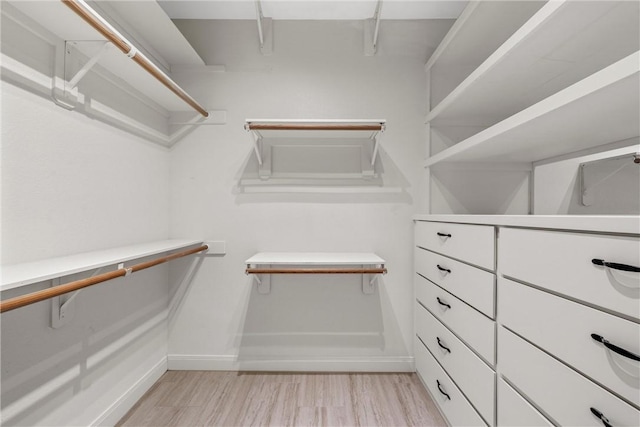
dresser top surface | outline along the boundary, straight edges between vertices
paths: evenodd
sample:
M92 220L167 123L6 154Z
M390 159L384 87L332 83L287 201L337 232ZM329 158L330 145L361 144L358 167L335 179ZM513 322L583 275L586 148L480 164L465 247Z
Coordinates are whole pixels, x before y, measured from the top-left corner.
M420 214L413 217L413 221L428 221L467 224L490 225L508 227L516 227L550 229L612 233L633 234L640 235L640 216L629 215L603 216L571 215L486 215Z

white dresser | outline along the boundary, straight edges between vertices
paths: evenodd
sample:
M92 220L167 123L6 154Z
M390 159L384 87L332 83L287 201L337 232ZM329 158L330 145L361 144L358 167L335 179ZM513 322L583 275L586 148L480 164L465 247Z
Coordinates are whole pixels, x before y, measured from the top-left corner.
M630 216L608 217L423 215L415 218L415 313L416 335L415 348L416 370L451 425L524 425L639 426L640 420L640 303L640 219Z

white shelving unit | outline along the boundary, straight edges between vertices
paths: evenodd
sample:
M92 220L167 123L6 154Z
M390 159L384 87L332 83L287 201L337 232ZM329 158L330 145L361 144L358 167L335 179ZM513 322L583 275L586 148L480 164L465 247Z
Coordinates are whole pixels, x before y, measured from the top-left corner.
M477 161L518 162L533 162L637 136L640 125L640 106L638 102L640 63L640 52L636 52L608 67L478 133L427 159L425 167L446 161L472 162Z
M255 254L244 262L249 265L306 266L317 266L338 265L342 266L365 265L384 265L386 261L374 253L328 253L320 252L309 253L293 252L289 253L277 252L264 252Z
M547 2L471 2L426 65L431 108L426 117L429 132L428 155L424 163L431 178L430 199L438 204L431 213L494 214L498 213L525 214L532 212L532 180L536 163L638 137L640 133L640 32L638 21L640 6L638 2L588 2L555 1ZM473 195L492 186L494 204L504 210L491 212L478 208ZM470 60L456 57L466 55L478 45L482 45ZM518 183L497 188L492 184L501 181ZM462 74L455 69L468 63L468 67ZM491 34L485 44L483 30ZM457 178L474 182L456 183ZM453 168L460 173L441 172ZM528 195L512 195L526 191Z
M522 371L534 372L535 382L540 372L503 350L510 344L497 330L509 323L504 307L541 307L522 298L509 301L504 288L505 276L516 277L507 265L515 260L535 272L551 271L553 260L560 260L561 268L548 274L561 283L548 287L557 296L563 284L570 289L569 295L587 283L574 272L584 269L590 275L600 274L598 293L614 280L593 269L610 233L611 244L606 259L625 259L628 265L638 265L633 256L640 230L640 218L631 210L638 184L631 179L617 180L615 186L599 188L610 193L606 215L574 215L586 211L575 208L585 189L579 190L581 160L601 164L603 159L625 156L626 171L639 165L633 163L640 135L640 3L624 1L557 1L543 2L471 1L426 65L430 111L426 115L428 136L425 166L429 184L429 214L416 215L416 299L416 368L435 396L444 391L432 376L436 358L443 368L437 379L445 382L444 390L454 390L457 384L463 396L440 405L452 425L482 424L477 417L489 426L506 424L503 415L513 409L503 394L492 389L504 379L510 363L517 360ZM466 320L459 329L451 320L460 310L441 311L450 304L435 297L457 297L472 307L480 302L465 294L488 274L494 274L482 295L497 307L487 337L496 337L497 362L484 385L480 369L459 371L470 363L455 364L455 356L442 358L440 340L421 341L436 328L425 328L430 318L441 316L433 324L460 334L476 331L480 322ZM495 256L481 275L471 268L475 263L466 253ZM555 207L561 215L537 215L534 202ZM584 250L574 268L567 268L564 258ZM598 169L600 183L621 168ZM553 319L558 328L573 324L574 316ZM573 248L553 240L560 237L580 240ZM549 376L554 386L568 387L568 379ZM464 286L456 293L453 271L457 271ZM469 415L465 420L459 406L468 403ZM525 400L526 390L518 389L513 396ZM554 420L560 424L584 424L589 422ZM592 253L585 249L590 238L595 241ZM518 423L529 409L518 409ZM541 283L520 276L521 283ZM548 305L538 310L548 319ZM555 337L557 332L549 327L546 336ZM535 242L532 236L544 236L548 240ZM446 386L449 376L456 384ZM634 287L639 277L633 272ZM535 263L537 256L548 259ZM637 338L637 327L630 335Z
M258 292L265 294L270 292L270 275L275 274L362 274L362 289L365 294L373 293L375 279L381 274L386 274L385 260L374 253L335 253L315 252L311 253L301 252L263 252L256 254L245 261L247 266L246 273L254 275L258 285Z
M226 117L222 111L210 112L206 119L113 44L108 44L104 37L60 1L39 2L7 1L2 4L3 33L8 47L2 57L3 79L26 87L35 93L54 100L61 107L88 115L165 146L171 146L197 125L225 123ZM208 67L156 2L132 5L127 2L97 2L91 5L101 17L135 45L134 54L139 51L156 69L155 74L163 74L177 84L171 74L173 64L180 64L180 73L187 73L191 70L206 71L213 67ZM154 20L154 26L139 24L150 19ZM75 77L82 74L81 78L71 84Z
M471 122L491 125L555 93L637 50L637 30L630 23L637 22L638 7L636 2L571 2L553 1L547 3L495 50L465 79L428 113L427 122L465 125Z
M185 240L173 239L142 244L84 253L62 257L53 258L32 262L2 266L0 275L1 279L0 291L8 290L85 271L91 270L132 260L164 253L181 249L200 244L203 241L195 240Z
M336 188L379 187L378 167L380 135L385 130L386 120L359 119L296 120L246 119L245 128L251 135L253 141L257 172L250 176L242 177L240 185L250 190L258 187L289 186L295 191L296 187L305 189L332 186Z

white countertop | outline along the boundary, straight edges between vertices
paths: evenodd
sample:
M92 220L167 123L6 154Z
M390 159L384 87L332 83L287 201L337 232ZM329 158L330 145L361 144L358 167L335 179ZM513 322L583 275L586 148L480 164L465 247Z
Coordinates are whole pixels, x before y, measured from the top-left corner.
M303 252L262 252L258 253L246 260L247 264L295 265L345 265L378 264L384 264L385 260L373 253L335 253L315 252L311 253Z
M413 221L426 221L471 224L480 224L511 227L518 227L568 230L631 234L640 234L640 216L630 215L611 215L603 216L581 215L479 215L431 214L418 214L413 217Z

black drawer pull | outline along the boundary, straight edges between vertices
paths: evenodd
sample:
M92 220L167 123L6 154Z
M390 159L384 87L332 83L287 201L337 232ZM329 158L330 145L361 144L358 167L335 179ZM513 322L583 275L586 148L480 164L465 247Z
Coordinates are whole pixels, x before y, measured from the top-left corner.
M451 273L451 270L446 268L441 267L438 263L437 267L440 271L444 271L448 273Z
M445 233L437 232L437 235L441 237L445 237L450 238L453 236L451 234Z
M448 307L450 310L451 308L451 307L448 303L441 301L439 297L437 297L437 302L441 305Z
M630 272L640 272L640 267L637 267L629 265L617 263L607 262L601 259L592 259L592 263L596 265L603 266L613 269Z
M439 337L437 337L437 342L439 346L448 352L451 353L451 350L447 347L443 345Z
M603 425L606 427L612 427L612 426L607 418L607 417L604 416L604 414L593 407L590 408L590 409L593 414L602 421Z
M610 342L603 337L599 335L595 334L591 334L591 338L601 343L610 350L623 356L636 361L640 361L640 356L637 355L629 351L610 343Z
M448 400L451 400L450 396L444 391L442 390L441 385L438 379L437 381L437 385L438 389L443 395L447 397Z

